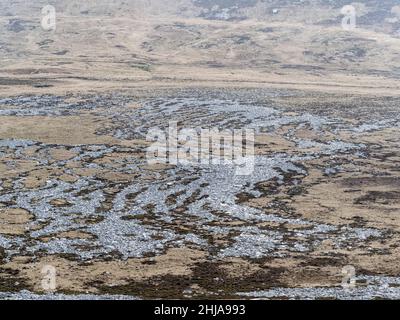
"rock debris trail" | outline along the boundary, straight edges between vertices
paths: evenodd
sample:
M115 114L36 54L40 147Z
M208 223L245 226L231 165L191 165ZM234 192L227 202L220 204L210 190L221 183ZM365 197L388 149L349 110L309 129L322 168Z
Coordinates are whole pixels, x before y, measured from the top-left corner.
M363 135L398 127L398 118L361 120L355 123L342 116L323 115L271 106L269 99L291 96L285 92L269 92L264 100L256 97L237 99L217 94L167 95L163 98L137 98L116 94L83 97L29 96L0 99L0 116L6 121L20 120L38 134L31 137L21 129L1 131L0 150L0 213L19 215L9 224L22 225L22 230L5 225L0 228L0 242L4 263L11 263L18 257L30 257L34 260L50 256L61 256L83 263L98 261L124 261L162 256L171 249L186 248L205 253L208 262L223 266L237 259L258 269L268 268L268 261L289 261L287 266L275 264L280 273L274 289L257 285L231 288L220 296L271 298L315 298L400 297L399 290L388 285L400 281L395 278L371 277L353 292L346 292L340 287L341 269L349 261L345 251L368 253L368 244L383 241L398 231L370 223L354 223L324 219L326 212L307 214L307 210L320 210L315 206L300 208L292 205L314 185L307 180L316 176L325 182L347 173L367 160L371 152L371 143L350 139L352 134ZM182 128L255 129L256 135L256 152L254 173L246 176L235 175L235 168L229 165L177 166L148 164L146 160L146 134L155 127L165 131L174 120ZM317 252L325 257L330 267L332 257L344 261L334 264L337 274L328 276L332 285L326 288L297 286L284 278L297 258L302 259ZM68 120L77 117L93 122L93 138L71 143L68 138ZM37 122L45 118L50 126L54 123L60 142L55 143L40 130ZM4 293L4 298L39 297L28 291L17 293ZM193 296L200 295L193 287L187 294ZM323 246L330 246L326 254L320 251ZM332 277L338 281L335 287L332 283ZM42 298L64 298L50 295ZM113 296L98 296L105 299Z

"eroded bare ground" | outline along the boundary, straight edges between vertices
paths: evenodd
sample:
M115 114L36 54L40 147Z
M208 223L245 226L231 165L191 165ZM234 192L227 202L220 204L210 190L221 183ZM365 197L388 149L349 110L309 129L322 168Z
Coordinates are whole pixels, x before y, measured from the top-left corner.
M114 92L100 95L40 96L16 96L0 99L0 241L1 253L0 282L1 298L41 298L45 297L112 298L400 298L399 242L400 238L399 114L398 109L399 98L333 95L280 90L236 89L190 89L184 90L135 91L130 94ZM170 121L178 121L183 128L256 128L256 165L253 175L238 177L230 166L184 167L149 165L145 157L147 131L155 127L165 128ZM57 296L35 296L43 293L41 270L46 264L57 268ZM357 287L348 291L342 289L342 267L353 265L357 273Z

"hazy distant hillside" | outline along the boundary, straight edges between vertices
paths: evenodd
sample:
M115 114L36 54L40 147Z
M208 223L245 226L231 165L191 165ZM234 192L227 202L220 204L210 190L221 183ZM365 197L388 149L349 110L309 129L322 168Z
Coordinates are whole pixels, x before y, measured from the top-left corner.
M17 67L22 64L62 66L64 71L74 73L82 69L99 71L103 66L110 74L109 67L124 66L122 72L129 74L132 69L154 74L159 67L172 66L172 71L179 67L193 67L224 70L237 69L288 75L302 73L324 78L333 72L342 74L380 76L396 79L400 77L400 7L395 0L369 0L352 3L357 13L357 30L344 31L341 26L342 17L341 8L351 3L344 0L161 0L108 0L68 1L62 0L26 2L25 0L0 0L0 54L3 58L0 63L3 68ZM53 32L43 31L40 25L41 8L50 3L57 9L57 30Z
M43 0L28 2L21 0L0 0L0 16L27 15L32 15L45 5L50 4L55 6L61 14L80 15L105 15L109 16L124 15L135 13L142 16L147 14L170 15L189 17L202 17L212 19L230 20L239 18L243 19L267 17L273 21L281 21L286 18L285 13L291 12L290 20L313 22L321 21L326 16L336 17L340 15L340 8L346 5L353 4L357 9L361 24L371 26L375 24L382 27L386 23L390 23L396 16L393 8L400 5L398 0L369 0L352 2L347 0L89 0L85 1L71 0L55 0L51 1ZM330 23L336 23L337 19L331 19ZM305 11L314 14L305 15Z

